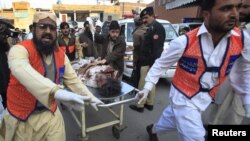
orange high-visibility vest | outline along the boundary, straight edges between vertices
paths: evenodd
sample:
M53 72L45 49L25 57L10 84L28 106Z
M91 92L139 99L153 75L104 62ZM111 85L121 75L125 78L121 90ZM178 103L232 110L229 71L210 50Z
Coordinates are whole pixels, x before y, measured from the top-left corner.
M63 39L61 38L58 39L59 46L61 49L62 47L62 49L65 53L69 53L70 54L74 52L75 50L75 38L70 38L69 43L69 45L67 46ZM68 51L67 50L68 47Z
M225 79L230 72L233 65L236 60L241 56L241 52L243 48L243 35L242 31L238 28L233 29L241 36L235 36L231 35L228 39L227 45L224 57L220 66L218 67L207 67L202 51L202 47L207 45L201 45L201 36L197 37L197 33L199 29L198 28L188 33L187 34L187 46L182 56L178 62L177 68L172 83L174 87L187 97L191 99L194 96L200 92L208 92L213 99L215 95L219 88L220 84L222 84ZM218 76L219 82L213 88L209 89L205 89L201 87L200 80L202 76L205 72L218 72Z
M11 74L9 83L7 91L7 108L11 115L12 115L20 120L25 121L29 116L35 109L38 101L37 100L15 77ZM20 43L20 45L24 46L27 50L29 54L29 60L32 67L43 76L46 76L46 70L43 61L36 48L32 40L27 40L25 41ZM61 49L57 48L54 52L54 56L55 72L56 72L55 76L55 80L57 84L62 84L62 78L64 74L64 59L65 55L63 51ZM49 110L54 113L57 107L56 102L54 99L53 104Z

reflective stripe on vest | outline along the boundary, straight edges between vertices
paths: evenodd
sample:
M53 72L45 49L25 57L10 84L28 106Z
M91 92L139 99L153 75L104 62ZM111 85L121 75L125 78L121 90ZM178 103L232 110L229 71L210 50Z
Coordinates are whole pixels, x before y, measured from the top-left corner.
M37 99L19 82L11 73L10 78L10 80L7 92L7 97L8 95L7 102L7 106L9 113L20 120L25 121L29 116L35 110L37 102ZM24 40L26 41L20 43L20 46L21 45L27 49L29 56L29 60L32 67L38 72L42 75L44 76L46 75L46 71L44 67L43 62L32 41L33 40ZM56 83L58 84L62 84L62 80L64 73L64 56L65 58L64 52L60 49L57 48L54 52L55 67L55 71ZM49 110L54 113L57 107L56 102L55 100L54 100L52 105Z
M241 56L241 52L243 47L243 35L239 28L234 28L234 32L235 31L241 36L230 36L228 39L227 47L225 53L221 66L217 67L207 67L205 60L203 56L201 44L201 37L197 37L197 33L199 29L200 28L198 28L186 34L188 42L187 46L183 54L183 55L178 62L177 68L172 83L174 87L187 97L191 99L194 96L200 92L208 92L213 99L215 95L219 88L220 84L222 84L225 79L230 72L233 65L236 60ZM201 87L200 80L202 76L205 72L218 72L219 76L218 77L219 82L212 88L210 89L204 89Z

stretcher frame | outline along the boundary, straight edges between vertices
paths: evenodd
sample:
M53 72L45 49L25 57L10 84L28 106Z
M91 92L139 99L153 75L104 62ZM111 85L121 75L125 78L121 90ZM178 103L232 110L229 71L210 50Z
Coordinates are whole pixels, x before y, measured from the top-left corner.
M86 127L85 108L81 113L81 121L77 118L76 114L71 110L69 110L70 112L77 124L81 129L81 136L79 139L79 140L84 141L88 141L89 139L88 133L94 131L111 126L112 126L112 130L113 136L117 139L121 138L120 137L120 132L124 130L127 127L122 128L123 123L123 119L124 113L123 115L124 110L124 106L123 104L134 101L137 99L135 97L127 99L124 99L125 95L130 94L128 93L138 92L138 89L136 89L130 85L124 82L122 82L122 94L118 96L110 98L103 98L99 96L93 88L89 88L92 93L98 98L105 101L108 100L113 100L116 102L106 104L98 105L98 108L105 108L113 115L115 119L100 124L96 124L96 125L90 127ZM120 111L116 113L115 111L110 108L117 105L120 105Z

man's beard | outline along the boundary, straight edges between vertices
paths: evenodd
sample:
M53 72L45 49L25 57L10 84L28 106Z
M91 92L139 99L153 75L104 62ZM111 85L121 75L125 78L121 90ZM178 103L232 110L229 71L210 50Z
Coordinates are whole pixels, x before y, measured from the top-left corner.
M62 35L67 37L68 35L69 37L70 32L69 31L67 32L62 32Z
M118 36L111 37L110 35L110 37L111 41L116 42L118 38Z
M250 14L246 14L246 15L243 16L245 17L240 17L239 21L240 19L240 22L244 22L249 23L250 21Z
M38 40L36 35L34 31L33 36L33 41L39 53L43 54L47 56L52 54L56 48L56 40L53 41L52 44L49 45L45 44L40 40ZM51 34L44 34L43 33L42 38L45 36L50 36L48 37L53 38Z
M211 19L209 23L209 29L216 33L226 33L233 29L236 25L237 20L232 18L233 19L227 20L229 21L219 22L215 22L215 20ZM231 21L232 21L236 22L233 24L229 24L227 23Z

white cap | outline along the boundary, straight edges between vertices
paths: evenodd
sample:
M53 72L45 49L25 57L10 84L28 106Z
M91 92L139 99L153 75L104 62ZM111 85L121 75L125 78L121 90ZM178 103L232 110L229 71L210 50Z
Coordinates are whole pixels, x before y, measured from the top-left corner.
M52 12L37 12L34 14L33 23L37 23L41 20L46 18L50 18L52 20L56 23L57 19L56 15Z

